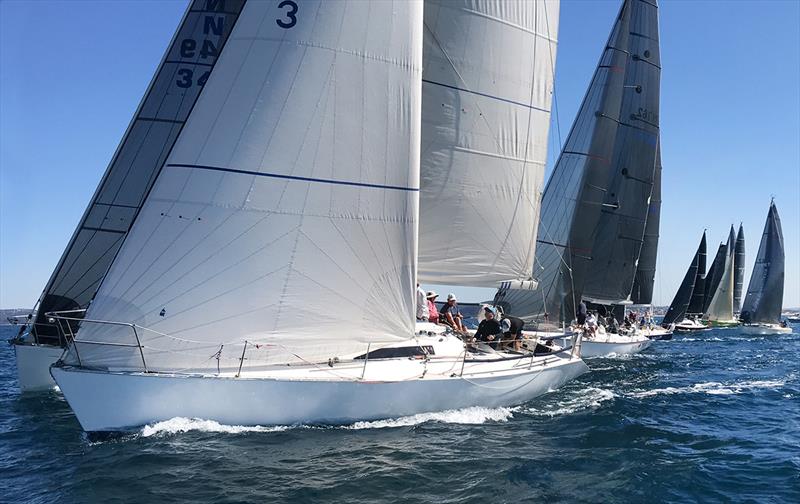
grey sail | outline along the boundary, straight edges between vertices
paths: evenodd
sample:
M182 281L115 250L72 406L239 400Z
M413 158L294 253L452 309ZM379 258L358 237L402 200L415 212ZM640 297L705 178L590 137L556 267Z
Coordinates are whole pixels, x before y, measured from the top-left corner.
M706 313L724 273L727 253L727 247L726 243L721 243L718 248L717 252L705 279L702 313Z
M764 230L757 254L755 263L742 309L742 318L745 322L762 323L776 323L780 321L783 300L785 256L781 224L775 203L771 202Z
M701 254L705 255L705 241L703 240L698 248L669 308L662 321L662 325L666 326L673 323L681 321L686 316L695 286Z
M734 320L733 298L734 284L734 258L735 234L732 229L724 248L724 256L723 261L715 270L715 277L719 270L721 273L716 289L712 293L710 302L703 318L710 321L730 321Z
M613 283L614 298L629 296L644 233L647 199L651 196L658 131L659 60L657 7L654 3L626 0L622 6L580 109L544 192L533 273L540 286L536 291L498 293L497 301L509 311L522 318L554 325L572 319L590 273L610 262L617 266L616 254L623 254L626 268ZM595 250L618 238L625 244L611 246L614 250L604 250L595 257Z
M741 309L742 296L745 264L745 238L742 224L741 223L738 232L736 236L734 258L734 311L738 313Z
M189 6L150 84L89 204L39 299L37 315L32 331L39 342L58 343L58 329L47 321L46 312L87 308L109 268L178 136L236 22L245 0L194 0Z
M652 304L653 290L655 280L660 222L661 198L661 176L662 170L660 144L656 152L656 162L652 190L645 229L644 240L640 254L630 300L635 304Z
M706 233L704 232L698 250L698 266L691 298L690 303L687 309L687 314L700 315L703 313L704 295L704 291L706 276L706 268L707 248Z

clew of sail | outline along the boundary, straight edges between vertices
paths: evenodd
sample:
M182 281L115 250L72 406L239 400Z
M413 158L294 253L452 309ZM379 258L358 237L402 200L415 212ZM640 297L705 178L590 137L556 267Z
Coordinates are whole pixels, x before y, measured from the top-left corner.
M776 323L780 321L783 300L785 259L782 229L780 218L773 200L770 205L767 218L757 254L756 260L742 309L742 317L746 322L761 323Z
M414 332L414 288L418 198L423 3L400 0L366 4L354 1L263 2L248 1L197 102L87 314L87 318L135 323L149 370L234 368L239 361L243 341L258 346L262 362L318 361L365 350L368 346L408 339ZM79 333L70 360L107 369L141 369L138 350L113 344L131 344L131 327L86 323Z
M502 282L530 284L546 157L557 38L559 4L558 0L460 1L425 0L424 29L419 249L419 278L421 282L470 286L496 287Z

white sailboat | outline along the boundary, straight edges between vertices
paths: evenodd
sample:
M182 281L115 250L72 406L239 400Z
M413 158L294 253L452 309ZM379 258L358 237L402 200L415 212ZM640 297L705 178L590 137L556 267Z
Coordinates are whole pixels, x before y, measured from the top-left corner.
M117 431L177 416L205 418L231 424L343 423L479 405L491 407L518 404L556 388L587 370L575 346L560 352L512 354L467 349L460 338L432 324L414 324L414 296L417 265L420 164L423 88L423 4L403 0L365 4L354 1L240 2L241 12L219 57L112 264L62 360L50 371L86 431ZM514 18L484 23L488 40L503 36L500 25L535 34L544 17L529 14L557 8L557 2L518 2L509 10L507 2L490 2L446 13L441 26L471 19L497 20L500 14ZM208 0L204 14L207 24L217 23L220 3ZM465 106L448 114L483 114L489 105ZM52 318L66 323L71 317L51 313ZM452 89L458 93L476 94L474 88ZM533 70L552 72L550 65Z
M722 273L718 285L713 293L708 307L703 317L703 321L713 327L737 327L739 323L734 316L734 274L735 238L732 231L725 246L724 259L722 263Z

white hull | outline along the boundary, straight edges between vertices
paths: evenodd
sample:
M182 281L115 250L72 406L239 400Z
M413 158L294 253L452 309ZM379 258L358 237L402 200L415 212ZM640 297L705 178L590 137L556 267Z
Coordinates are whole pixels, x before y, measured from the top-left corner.
M743 334L750 335L767 335L790 334L793 332L791 327L783 327L778 324L744 324L740 329Z
M34 392L52 389L56 384L50 374L49 367L60 358L63 352L61 347L45 345L23 344L14 343L19 386L22 392Z
M638 353L649 347L654 341L643 335L624 336L622 335L611 334L609 335L599 335L595 338L583 337L581 344L581 358L587 358L625 355ZM562 344L568 344L569 340L566 339L561 341Z
M517 405L557 388L589 370L584 362L568 351L544 356L479 361L470 357L467 361L455 357L433 358L429 361L408 358L338 363L333 366L288 366L244 373L239 378L229 375L186 375L155 373L94 371L68 366L51 368L51 372L84 429L89 432L104 431L121 431L176 417L202 418L232 425L342 424L475 406L494 407Z
M694 320L686 319L680 322L675 325L675 331L682 332L704 331L710 329L708 326Z

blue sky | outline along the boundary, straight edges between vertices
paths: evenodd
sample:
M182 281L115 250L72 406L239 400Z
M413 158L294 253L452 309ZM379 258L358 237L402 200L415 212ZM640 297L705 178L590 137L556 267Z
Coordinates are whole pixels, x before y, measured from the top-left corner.
M782 220L786 246L785 306L800 306L800 0L661 1L662 84L661 123L664 172L664 198L655 303L668 305L688 265L704 228L708 229L710 255L726 236L730 225L744 223L747 240L747 283L770 200L774 194ZM185 1L4 1L0 2L0 307L32 307L75 227L142 96L185 7ZM618 0L562 0L556 80L556 108L561 140L565 139L619 7ZM489 294L486 290L452 288L465 300L478 300ZM552 129L549 169L558 153L558 134ZM440 292L451 289L433 286Z

